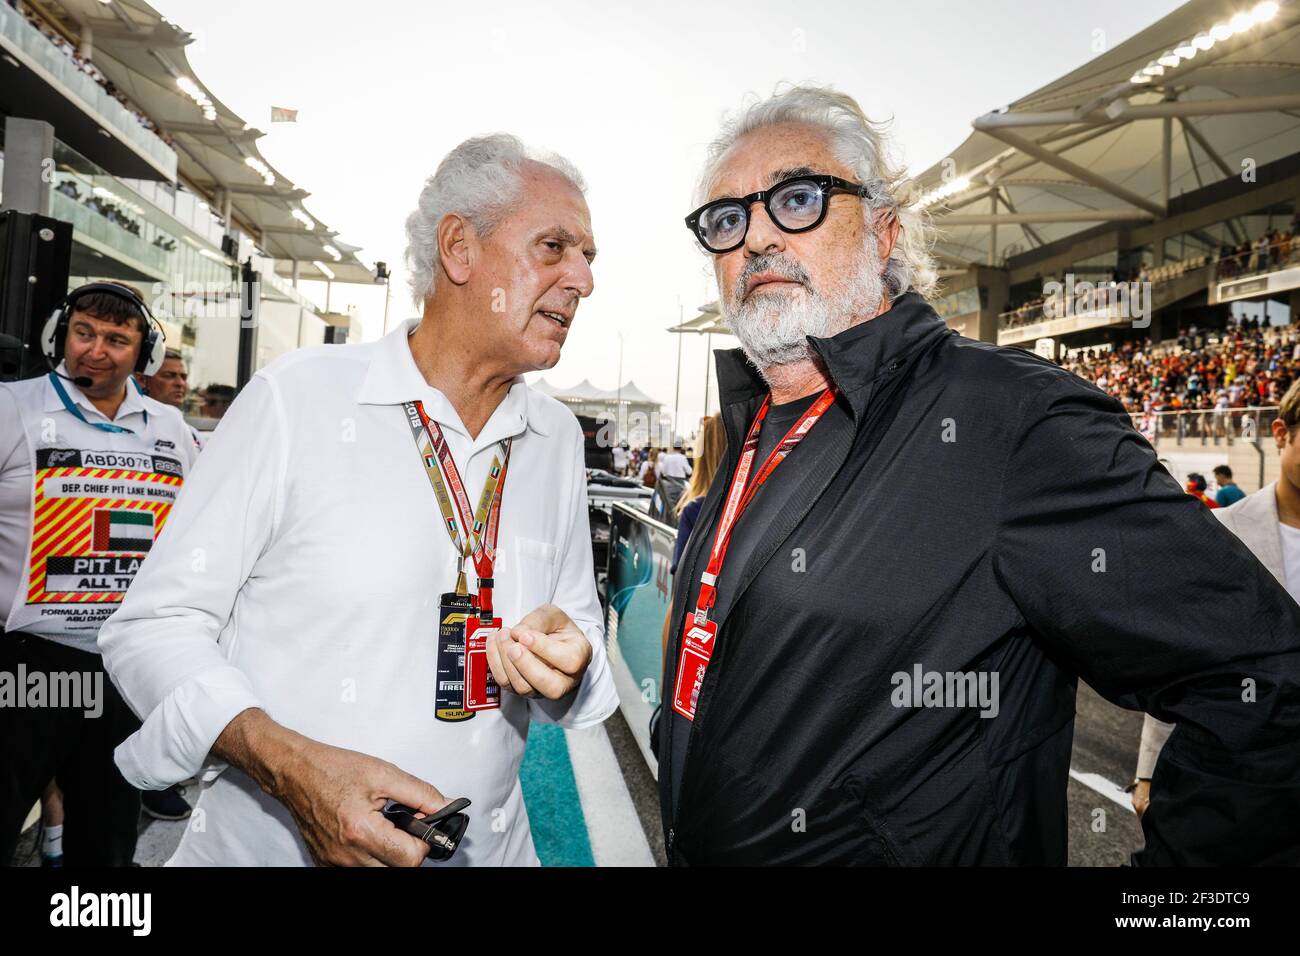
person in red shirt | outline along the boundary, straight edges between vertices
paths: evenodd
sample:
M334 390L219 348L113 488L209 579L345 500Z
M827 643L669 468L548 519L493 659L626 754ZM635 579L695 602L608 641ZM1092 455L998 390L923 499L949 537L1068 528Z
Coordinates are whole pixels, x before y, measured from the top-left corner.
M1186 485L1187 493L1198 499L1210 509L1218 509L1218 504L1206 494L1207 483L1204 477L1198 473L1189 473Z

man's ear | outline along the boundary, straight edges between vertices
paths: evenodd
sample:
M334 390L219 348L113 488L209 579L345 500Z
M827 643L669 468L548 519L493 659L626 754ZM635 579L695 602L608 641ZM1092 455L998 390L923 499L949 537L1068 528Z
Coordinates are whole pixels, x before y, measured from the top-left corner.
M875 214L873 224L876 230L878 254L882 266L886 264L894 251L900 229L900 224L896 209L889 207L878 210Z
M476 239L472 225L459 214L449 213L440 220L437 227L437 249L440 262L447 277L453 284L462 285L469 280L477 250Z
M1289 435L1289 430L1285 422L1280 418L1275 418L1271 424L1271 428L1276 445L1279 451L1283 451L1288 443Z

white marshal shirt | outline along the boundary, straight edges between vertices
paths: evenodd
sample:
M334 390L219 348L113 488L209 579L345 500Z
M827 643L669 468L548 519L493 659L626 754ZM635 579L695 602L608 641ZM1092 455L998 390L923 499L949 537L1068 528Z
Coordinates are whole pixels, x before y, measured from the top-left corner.
M130 382L114 419L107 418L73 382L61 379L60 384L85 421L68 411L47 375L0 384L0 623L6 631L24 631L79 650L97 653L96 632L117 602L112 596L118 586L102 574L64 574L77 559L97 559L101 565L135 566L136 558L118 556L127 548L139 547L110 536L116 520L130 512L155 512L147 526L136 523L133 532L151 538L165 527L169 504L199 453L179 411L145 396ZM40 515L36 509L35 482L38 462L41 466ZM130 430L114 433L93 427L96 422ZM93 495L86 491L90 481L97 487ZM75 590L62 590L56 580ZM67 375L65 363L57 371Z
M617 706L594 582L581 428L568 408L516 381L477 437L471 439L450 401L417 370L407 341L414 319L376 343L306 347L278 359L251 380L213 433L170 519L168 533L100 637L106 669L144 724L115 751L125 779L144 789L158 789L200 773L204 784L195 813L203 826L189 826L170 865L308 865L311 859L289 812L242 772L210 758L209 749L229 721L246 708L259 706L278 722L317 741L379 757L436 786L447 798L470 797L470 828L451 865L537 864L518 776L530 719L577 729L602 722ZM477 501L499 441L514 436L501 509L493 607L507 628L541 604L553 601L573 619L592 644L592 660L577 691L562 701L523 698L505 690L501 707L455 723L435 720L435 655L440 594L454 589L457 559L401 404L417 398L442 428L473 503Z

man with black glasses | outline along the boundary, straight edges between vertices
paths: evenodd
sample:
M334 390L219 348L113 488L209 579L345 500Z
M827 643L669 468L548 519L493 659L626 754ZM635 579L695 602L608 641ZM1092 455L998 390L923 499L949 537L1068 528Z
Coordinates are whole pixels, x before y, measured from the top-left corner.
M659 782L669 860L688 863L1063 864L1066 859L1066 796L1077 680L1081 677L1114 703L1179 722L1157 769L1139 863L1297 863L1300 852L1300 609L1261 565L1164 472L1117 402L1063 369L1026 352L968 340L950 330L925 301L936 281L924 221L904 194L903 171L890 160L888 138L849 97L824 89L794 88L742 112L715 141L688 226L713 261L723 311L743 348L716 354L728 452L680 564L665 667ZM1218 636L1244 632L1227 650Z

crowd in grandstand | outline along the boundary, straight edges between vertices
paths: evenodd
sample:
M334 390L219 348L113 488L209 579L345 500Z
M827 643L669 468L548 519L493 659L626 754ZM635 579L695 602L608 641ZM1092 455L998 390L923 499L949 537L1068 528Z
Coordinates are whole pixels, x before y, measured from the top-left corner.
M1290 263L1295 258L1300 258L1300 243L1293 241L1300 224L1300 213L1286 230L1274 228L1254 240L1245 241L1235 246L1220 246L1215 273L1217 279L1231 278L1277 268Z
M1209 333L1193 326L1182 331L1176 341L1154 345L1151 340L1123 342L1110 351L1084 349L1066 359L1064 366L1120 400L1144 432L1154 429L1154 417L1161 412L1200 410L1208 413L1190 424L1195 429L1204 424L1222 434L1234 409L1278 404L1290 384L1300 378L1300 321L1282 327L1265 327L1257 320L1249 320L1220 332Z
M133 235L140 236L142 231L140 222L134 218L120 205L110 200L95 194L83 198L81 192L76 183L69 179L63 179L55 186L56 190L72 199L81 203ZM155 241L154 245L161 245ZM174 242L171 246L174 250Z
M1114 271L1095 281L1083 276L1075 277L1076 286L1083 286L1074 290L1073 299L1068 308L1061 295L1051 296L1039 295L1001 316L1001 329L1016 328L1045 320L1086 313L1107 307L1121 300L1121 286L1136 283L1157 283L1176 278L1191 270L1204 267L1209 261L1207 256L1200 256L1152 267L1144 265L1121 275Z
M1203 268L1209 264L1210 256L1196 256L1155 266L1144 265L1123 275L1112 272L1075 295L1071 310L1067 310L1059 297L1037 296L1001 316L1000 327L1004 329L1021 327L1052 318L1088 312L1116 301L1116 287L1124 282L1158 283L1176 278L1191 270ZM1279 268L1300 259L1300 241L1294 241L1300 227L1300 214L1296 214L1287 229L1272 228L1255 239L1220 247L1214 259L1215 279L1231 278ZM1075 282L1085 281L1081 275Z
M141 125L170 145L174 145L173 140L154 123L148 116L131 104L127 98L89 59L85 58L71 42L25 4L11 0L11 6L19 10L33 27L38 30L76 65L79 70L91 78L109 95L115 99L133 115Z

